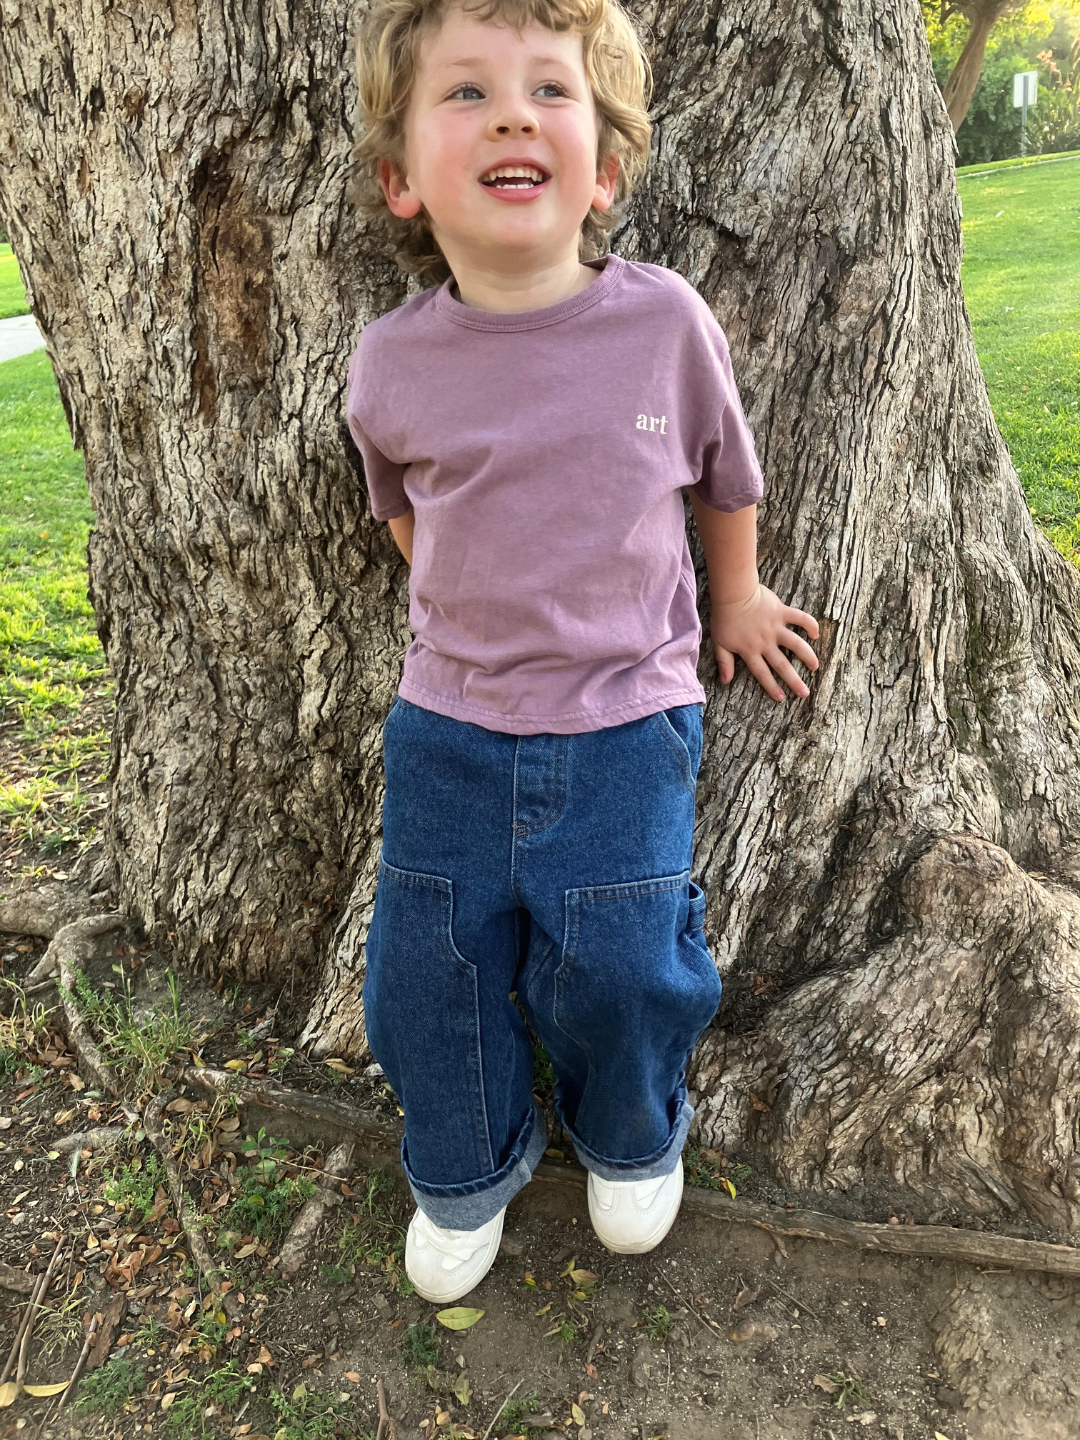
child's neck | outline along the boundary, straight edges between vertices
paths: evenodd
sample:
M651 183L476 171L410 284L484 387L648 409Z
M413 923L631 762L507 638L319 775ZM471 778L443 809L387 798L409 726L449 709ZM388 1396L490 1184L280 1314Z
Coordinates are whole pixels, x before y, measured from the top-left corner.
M546 268L528 273L497 272L473 267L460 261L452 265L457 296L463 304L484 310L500 312L521 312L542 309L556 304L577 294L598 278L599 271L580 262L575 254Z

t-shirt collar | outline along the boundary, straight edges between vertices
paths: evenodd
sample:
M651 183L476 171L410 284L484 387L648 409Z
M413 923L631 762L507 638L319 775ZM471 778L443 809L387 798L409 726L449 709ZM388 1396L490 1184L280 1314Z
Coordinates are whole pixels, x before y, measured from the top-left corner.
M585 263L600 270L600 276L585 289L572 296L553 305L530 311L496 312L465 305L449 293L454 282L451 275L438 289L435 302L439 313L453 322L471 329L485 331L522 331L545 327L575 316L603 299L618 283L626 261L617 255L610 254Z

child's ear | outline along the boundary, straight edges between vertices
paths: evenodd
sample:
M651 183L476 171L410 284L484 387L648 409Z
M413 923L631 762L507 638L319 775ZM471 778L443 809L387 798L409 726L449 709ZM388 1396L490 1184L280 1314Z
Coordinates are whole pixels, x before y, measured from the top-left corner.
M407 177L402 174L394 162L388 159L384 159L379 162L378 171L378 179L388 207L396 217L408 220L419 214L422 208L422 200L410 189Z
M619 157L613 152L607 155L598 170L592 205L597 211L605 211L610 208L614 200L619 167Z

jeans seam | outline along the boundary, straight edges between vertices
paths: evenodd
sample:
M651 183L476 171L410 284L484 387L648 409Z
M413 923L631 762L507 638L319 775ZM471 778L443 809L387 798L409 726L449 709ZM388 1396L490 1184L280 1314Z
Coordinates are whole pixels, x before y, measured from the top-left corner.
M675 754L680 766L683 785L692 796L697 792L693 781L692 762L688 748L663 711L659 711L650 716L662 736Z

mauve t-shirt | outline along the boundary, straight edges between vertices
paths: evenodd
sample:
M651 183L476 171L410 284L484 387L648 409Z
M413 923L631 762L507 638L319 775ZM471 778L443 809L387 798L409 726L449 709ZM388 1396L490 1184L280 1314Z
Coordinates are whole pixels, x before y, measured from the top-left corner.
M680 490L687 486L717 510L735 511L760 499L761 473L735 384L725 337L705 302L677 272L611 255L592 263L601 272L585 290L552 306L528 312L488 312L454 299L450 282L425 291L365 327L349 365L347 419L363 460L373 516L382 521L416 511L408 622L415 636L405 656L399 694L427 710L510 734L577 733L612 726L706 697L696 672L702 634Z

